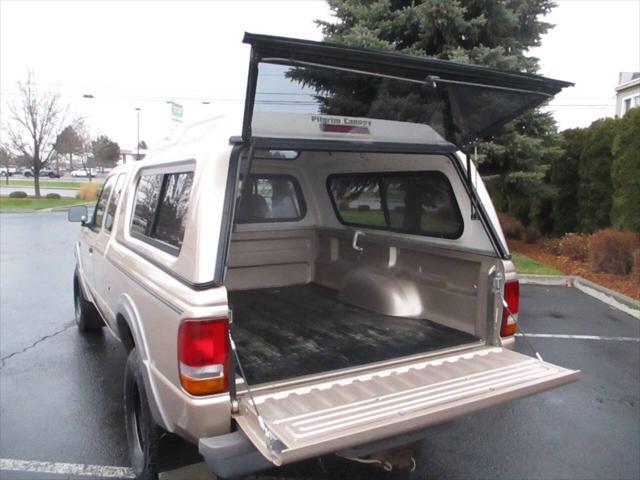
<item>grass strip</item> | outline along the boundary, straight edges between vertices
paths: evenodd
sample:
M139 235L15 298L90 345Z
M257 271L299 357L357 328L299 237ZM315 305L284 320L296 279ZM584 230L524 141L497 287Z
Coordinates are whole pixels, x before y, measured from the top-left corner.
M10 198L7 196L0 196L0 210L18 210L22 209L29 210L38 210L59 207L63 207L82 204L90 204L95 202L88 202L73 198L69 198L53 199L41 197L39 198L34 197L20 198Z
M551 275L563 275L563 272L551 266L528 257L516 252L512 252L512 259L519 274L528 274Z

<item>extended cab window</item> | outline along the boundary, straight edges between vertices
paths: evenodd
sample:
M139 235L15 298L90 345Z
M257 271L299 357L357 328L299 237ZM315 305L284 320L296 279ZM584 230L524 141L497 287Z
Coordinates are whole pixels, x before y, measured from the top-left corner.
M178 173L143 175L140 179L137 186L131 230L133 236L146 241L162 249L174 254L178 253L182 245L185 229L186 217L193 178L193 172L182 172Z
M332 202L339 219L343 224L388 230L398 232L446 238L457 238L462 234L463 222L451 185L446 176L440 172L426 172L376 173L336 175L330 176L327 183Z
M244 187L244 179L241 183L240 190L242 194L238 202L237 223L251 223L297 221L303 218L306 213L306 208L299 184L293 176L285 175L256 174L249 176L249 185Z
M116 179L116 176L110 176L106 181L103 187L98 200L95 207L94 216L93 227L99 229L102 225L104 215L106 207L107 202Z
M104 229L109 232L111 232L113 227L114 218L126 177L126 174L120 174L117 178L109 204L106 210L106 214L104 224Z

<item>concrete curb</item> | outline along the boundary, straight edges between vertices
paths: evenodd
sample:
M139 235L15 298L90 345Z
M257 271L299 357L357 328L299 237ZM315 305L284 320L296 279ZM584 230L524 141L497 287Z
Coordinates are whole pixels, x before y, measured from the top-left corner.
M574 287L586 294L591 296L635 318L640 320L640 302L630 297L607 288L589 280L579 276L566 276L560 275L556 276L542 275L520 275L519 277L521 284L530 284L554 286L561 286Z

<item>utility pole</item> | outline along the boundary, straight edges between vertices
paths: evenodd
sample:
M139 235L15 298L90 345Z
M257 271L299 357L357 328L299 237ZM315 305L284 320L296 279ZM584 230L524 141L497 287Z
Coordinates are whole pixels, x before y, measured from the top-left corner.
M140 148L140 110L142 110L138 107L136 107L137 117L137 153L136 160L137 162L140 158L140 152L139 154Z

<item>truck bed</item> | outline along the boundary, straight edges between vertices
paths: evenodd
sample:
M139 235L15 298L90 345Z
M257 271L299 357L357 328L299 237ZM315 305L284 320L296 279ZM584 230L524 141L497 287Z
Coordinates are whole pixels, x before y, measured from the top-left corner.
M356 366L454 346L472 342L478 339L472 335L449 328L424 319L393 317L369 311L339 300L335 291L313 284L280 288L237 291L229 292L229 300L233 310L232 332L247 381L252 385Z

